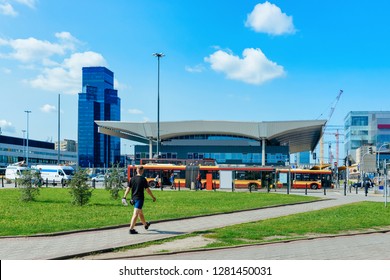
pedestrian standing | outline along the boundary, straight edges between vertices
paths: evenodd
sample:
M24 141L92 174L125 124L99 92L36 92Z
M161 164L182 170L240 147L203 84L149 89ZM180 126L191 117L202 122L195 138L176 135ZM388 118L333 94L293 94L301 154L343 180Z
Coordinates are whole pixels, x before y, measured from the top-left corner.
M131 200L134 207L134 211L130 222L130 226L129 233L132 234L138 234L138 232L134 229L138 218L140 218L140 220L146 230L148 229L151 223L146 221L142 210L144 202L145 197L144 196L144 190L152 197L154 203L156 201L156 197L153 194L149 187L148 183L146 179L143 175L144 170L142 165L139 166L137 166L137 175L131 178L128 187L127 187L123 198L122 203L126 204L126 198L131 188Z
M201 176L200 172L199 172L196 179L196 190L202 190L202 187Z
M171 189L176 189L175 183L174 180L174 173L172 172L170 177Z

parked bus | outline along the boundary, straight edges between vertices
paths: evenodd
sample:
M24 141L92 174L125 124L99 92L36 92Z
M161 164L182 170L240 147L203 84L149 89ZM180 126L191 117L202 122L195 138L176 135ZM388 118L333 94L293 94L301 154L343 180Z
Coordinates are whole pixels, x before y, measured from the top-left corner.
M307 188L317 190L315 189L320 189L324 187L333 188L332 179L332 171L328 169L317 170L309 169L277 169L278 177L278 186L287 185L288 183L288 174L291 174L291 188L296 189L303 189Z
M150 187L162 187L171 185L169 179L172 173L174 174L174 183L176 187L197 188L210 190L220 188L250 189L255 190L268 186L273 188L275 179L275 168L271 167L233 167L227 166L225 167L209 165L186 165L164 164L154 163L156 164L147 164L143 165L144 169L144 175L148 182ZM135 175L136 170L136 166L128 165L128 180ZM197 178L200 174L200 185L197 184ZM157 185L155 179L158 175L159 180Z

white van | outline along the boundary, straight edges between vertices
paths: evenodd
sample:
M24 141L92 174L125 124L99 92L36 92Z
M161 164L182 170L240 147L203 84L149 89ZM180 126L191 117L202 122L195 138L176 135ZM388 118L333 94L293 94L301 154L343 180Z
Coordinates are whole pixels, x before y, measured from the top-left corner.
M23 171L29 169L25 166L14 165L10 165L6 167L5 178L9 180L13 180L17 179L21 177Z
M70 166L52 165L37 165L33 167L33 168L40 172L41 177L43 181L44 182L48 181L48 183L60 183L64 181L65 182L71 180L71 179L74 174L74 168Z

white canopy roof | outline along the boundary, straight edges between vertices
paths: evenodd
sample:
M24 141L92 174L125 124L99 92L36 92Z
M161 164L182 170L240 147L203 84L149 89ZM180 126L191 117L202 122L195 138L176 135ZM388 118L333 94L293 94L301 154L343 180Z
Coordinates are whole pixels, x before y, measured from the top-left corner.
M326 120L298 121L283 121L261 122L214 121L200 121L186 121L160 122L160 138L162 142L170 138L187 135L202 134L211 134L240 136L258 140L265 139L271 141L276 141L281 145L286 145L290 147L290 153L312 150L314 150L322 135ZM135 122L113 121L94 121L98 126L100 133L127 139L143 143L149 143L150 140L156 141L157 137L157 122Z

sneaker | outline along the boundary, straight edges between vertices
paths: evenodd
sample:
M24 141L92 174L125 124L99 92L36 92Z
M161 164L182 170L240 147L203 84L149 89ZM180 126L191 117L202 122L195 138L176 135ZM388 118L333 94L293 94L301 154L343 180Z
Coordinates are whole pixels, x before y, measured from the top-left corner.
M138 232L134 229L130 229L129 232L129 234L138 234Z
M147 231L148 229L151 224L150 222L146 222L146 225L144 227Z

